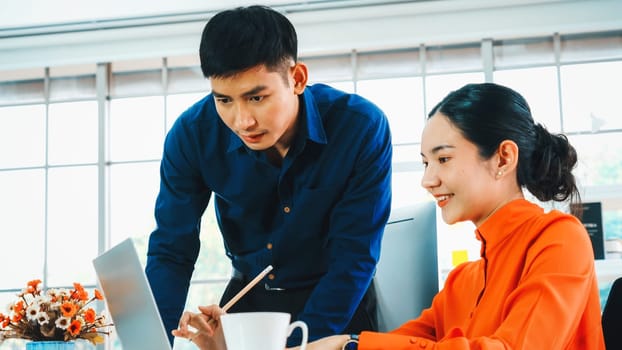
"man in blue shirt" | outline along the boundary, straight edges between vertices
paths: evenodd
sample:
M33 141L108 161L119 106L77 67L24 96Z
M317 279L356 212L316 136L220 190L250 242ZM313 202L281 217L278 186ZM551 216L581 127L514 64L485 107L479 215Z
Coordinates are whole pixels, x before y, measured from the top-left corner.
M204 29L200 46L201 69L211 83L212 92L182 114L167 135L161 165L161 183L155 209L157 228L150 236L146 272L167 331L176 329L184 307L190 280L199 251L199 221L213 194L217 219L234 272L221 300L222 306L268 265L275 267L270 274L228 311L282 311L308 323L310 340L341 333L353 333L376 328L376 297L371 282L379 256L382 234L390 212L392 146L387 118L376 106L359 96L342 92L325 85L307 86L308 72L305 64L297 60L297 40L294 28L285 16L267 7L251 6L221 12L210 19Z

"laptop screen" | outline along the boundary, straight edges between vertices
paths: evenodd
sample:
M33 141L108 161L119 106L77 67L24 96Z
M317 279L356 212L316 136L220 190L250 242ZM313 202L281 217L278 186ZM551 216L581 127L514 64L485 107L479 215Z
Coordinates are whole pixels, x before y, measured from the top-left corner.
M103 292L116 332L121 342L123 349L128 350L144 349L157 350L172 350L147 279L131 238L129 238L113 247L93 260L100 287Z

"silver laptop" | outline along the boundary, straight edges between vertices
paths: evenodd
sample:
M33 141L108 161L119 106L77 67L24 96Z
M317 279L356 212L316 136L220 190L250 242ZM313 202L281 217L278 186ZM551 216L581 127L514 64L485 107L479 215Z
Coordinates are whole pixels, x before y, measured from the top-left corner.
M129 238L113 247L93 260L93 264L111 316L117 334L124 350L136 350L140 349L159 350L172 350L147 279L131 238Z

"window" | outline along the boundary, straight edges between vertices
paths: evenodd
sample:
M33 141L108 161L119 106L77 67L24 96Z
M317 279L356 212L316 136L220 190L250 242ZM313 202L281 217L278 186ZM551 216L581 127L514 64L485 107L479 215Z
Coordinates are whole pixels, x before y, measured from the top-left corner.
M622 107L619 102L619 83L622 79L622 61L613 61L615 62L588 63L561 66L562 96L562 110L564 118L564 132L597 132L603 130L622 130Z
M98 157L98 111L96 101L79 101L77 102L54 103L49 105L48 114L49 114L48 123L48 161L50 165L91 164L97 163Z
M527 101L530 107L534 120L542 124L551 132L561 133L561 118L559 104L557 77L557 72L555 67L541 67L494 71L494 82L500 84L507 86L515 90L523 96Z
M26 105L24 106L0 107L0 147L3 151L0 157L0 167L5 168L14 168L40 166L44 165L45 159L46 122L44 105Z
M167 71L167 87L166 91L168 94L189 93L189 92L208 91L210 90L209 81L204 77L200 67L200 64L198 55L191 55L189 56L179 56L171 57L166 59Z
M28 280L41 276L43 272L45 249L43 237L45 226L45 172L41 169L20 170L0 171L0 217L0 230L4 237L11 237L7 240L3 240L4 249L2 255L5 260L15 266L19 265L19 269L3 269L3 275L0 281L0 290L9 289L22 289Z
M433 46L426 48L425 55L426 55L425 70L425 74L438 74L457 73L473 71L483 71L483 66L482 57L479 43L470 43L461 45Z
M352 80L352 59L350 55L340 55L336 56L316 57L300 57L300 61L306 64L308 68L309 75L308 79L310 84L319 83L327 83Z
M96 281L91 262L97 254L97 217L98 213L97 200L97 166L73 166L48 169L47 228L47 284L51 286L71 286L75 281L85 285L94 285ZM31 279L39 278L43 273L27 276Z
M114 99L110 101L110 160L114 162L123 161L150 160L156 160L160 158L162 149L166 124L164 118L164 96L147 96L128 98Z
M544 37L542 38L534 38L498 41L494 43L494 65L495 69L512 69L539 66L551 66L555 65L554 37Z
M159 186L159 165L165 136L180 114L210 92L209 81L203 77L196 54L139 60L19 70L3 72L0 81L0 150L0 230L5 238L3 258L21 263L19 274L8 269L0 281L0 305L6 305L29 279L42 278L50 286L66 286L76 280L94 288L95 278L90 261L98 252L100 240L113 244L132 236L145 264L148 236L155 227L153 209ZM494 81L515 89L528 100L535 118L553 132L564 132L578 151L579 163L575 171L585 201L602 201L605 239L622 244L622 111L618 101L618 82L622 80L622 34L616 32L493 41L493 67L484 67L480 43L440 46L425 46L378 52L357 52L300 58L309 66L309 83L326 83L341 90L358 93L380 106L387 115L393 135L393 206L398 207L430 198L420 184L423 172L419 151L421 134L427 113L447 94L467 83L480 83L492 69ZM229 277L231 269L210 202L202 219L201 250L192 278L187 308L218 302ZM477 258L477 246L469 224L449 227L439 238L440 281L461 258ZM608 260L597 264L600 274L613 270ZM22 343L4 342L0 349L21 349ZM193 344L177 341L174 349L192 349ZM622 254L608 254L609 261L617 261ZM601 293L606 296L608 285L602 282ZM112 348L121 348L113 335ZM76 239L84 249L76 250ZM66 274L69 265L73 274Z
M49 97L50 101L76 100L83 99L94 99L96 96L96 64L90 64L86 65L53 67L49 69L49 76L50 88Z
M208 91L202 93L191 93L172 95L167 96L166 103L166 127L167 133L177 119L184 111L204 97L210 92Z
M426 77L426 112L428 112L438 104L448 94L452 91L458 89L464 85L470 83L484 83L484 76L483 72L478 72L476 73L463 73L453 74L433 75Z
M422 77L409 77L407 78L397 78L357 81L357 93L369 99L381 108L386 115L390 124L392 136L392 142L397 145L420 142L421 136L425 119Z
M44 101L44 79L45 73L43 69L26 69L7 72L3 72L0 76L0 105L35 103L40 103Z

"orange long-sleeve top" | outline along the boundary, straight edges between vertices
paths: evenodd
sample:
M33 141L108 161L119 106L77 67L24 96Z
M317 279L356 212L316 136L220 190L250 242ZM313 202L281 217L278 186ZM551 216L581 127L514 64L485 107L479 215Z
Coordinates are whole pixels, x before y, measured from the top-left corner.
M359 350L466 349L579 349L584 350L605 349L602 331L599 294L590 239L582 224L573 216L554 210L545 214L542 208L524 199L519 199L506 204L487 219L475 232L481 243L481 259L463 263L450 272L443 288L433 299L431 307L424 310L418 318L407 322L389 333L364 332L360 335Z

